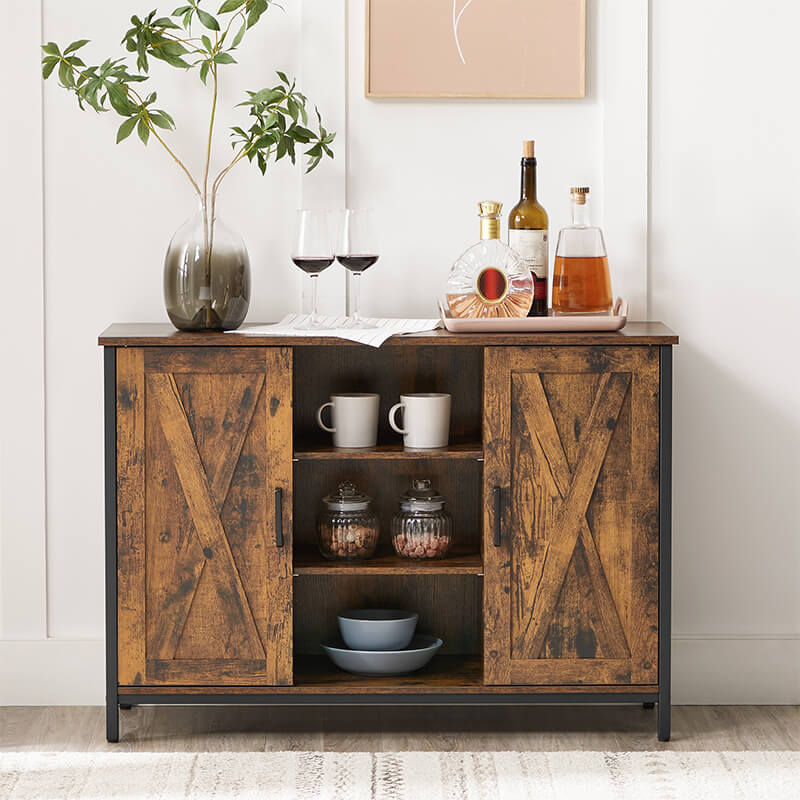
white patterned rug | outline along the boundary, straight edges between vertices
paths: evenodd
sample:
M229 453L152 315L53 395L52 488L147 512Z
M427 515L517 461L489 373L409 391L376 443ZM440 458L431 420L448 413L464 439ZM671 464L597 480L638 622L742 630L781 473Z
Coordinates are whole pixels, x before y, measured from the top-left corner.
M304 752L229 753L0 753L0 798L11 800L51 800L117 798L209 799L238 798L265 800L577 800L718 800L798 800L800 796L800 752L635 752L613 753L572 751L519 753L503 752L471 753L447 752L354 753Z

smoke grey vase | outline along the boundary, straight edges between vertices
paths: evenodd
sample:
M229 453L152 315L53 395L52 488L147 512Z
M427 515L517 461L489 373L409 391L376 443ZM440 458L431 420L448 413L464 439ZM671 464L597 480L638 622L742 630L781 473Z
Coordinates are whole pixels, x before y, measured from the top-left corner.
M219 219L212 204L208 208L201 202L197 211L173 236L166 254L164 270L164 294L166 309L170 320L177 329L186 331L233 330L241 325L247 314L251 291L251 277L248 253L242 238Z

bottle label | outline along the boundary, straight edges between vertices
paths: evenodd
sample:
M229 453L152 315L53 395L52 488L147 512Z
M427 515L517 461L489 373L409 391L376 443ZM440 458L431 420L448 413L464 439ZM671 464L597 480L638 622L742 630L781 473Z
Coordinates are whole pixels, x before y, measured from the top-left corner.
M529 270L539 279L546 282L548 275L548 230L521 230L509 229L508 245L521 256Z

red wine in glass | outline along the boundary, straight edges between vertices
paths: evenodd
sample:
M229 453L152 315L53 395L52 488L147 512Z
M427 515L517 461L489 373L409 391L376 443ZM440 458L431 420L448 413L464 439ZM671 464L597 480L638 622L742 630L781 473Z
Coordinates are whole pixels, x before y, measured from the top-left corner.
M361 273L377 262L379 255L369 254L352 254L350 255L340 255L336 258L342 266L352 272Z
M307 274L312 275L317 275L331 265L334 261L334 257L307 257L297 256L292 258L293 263Z

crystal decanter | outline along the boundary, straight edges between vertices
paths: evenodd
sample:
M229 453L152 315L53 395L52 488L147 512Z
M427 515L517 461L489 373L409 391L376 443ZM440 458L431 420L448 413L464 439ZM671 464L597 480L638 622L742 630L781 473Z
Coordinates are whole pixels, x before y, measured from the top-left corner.
M503 203L492 201L479 202L480 230L480 240L463 253L452 266L442 302L446 315L451 317L472 318L491 318L526 317L531 306L533 297L533 284L530 271L520 255L500 240L500 226L499 217Z
M601 228L590 225L588 207L589 187L574 187L570 190L572 205L572 225L563 228L559 233L552 284L552 305L554 314L583 313L608 313L612 307L612 292L606 246Z

